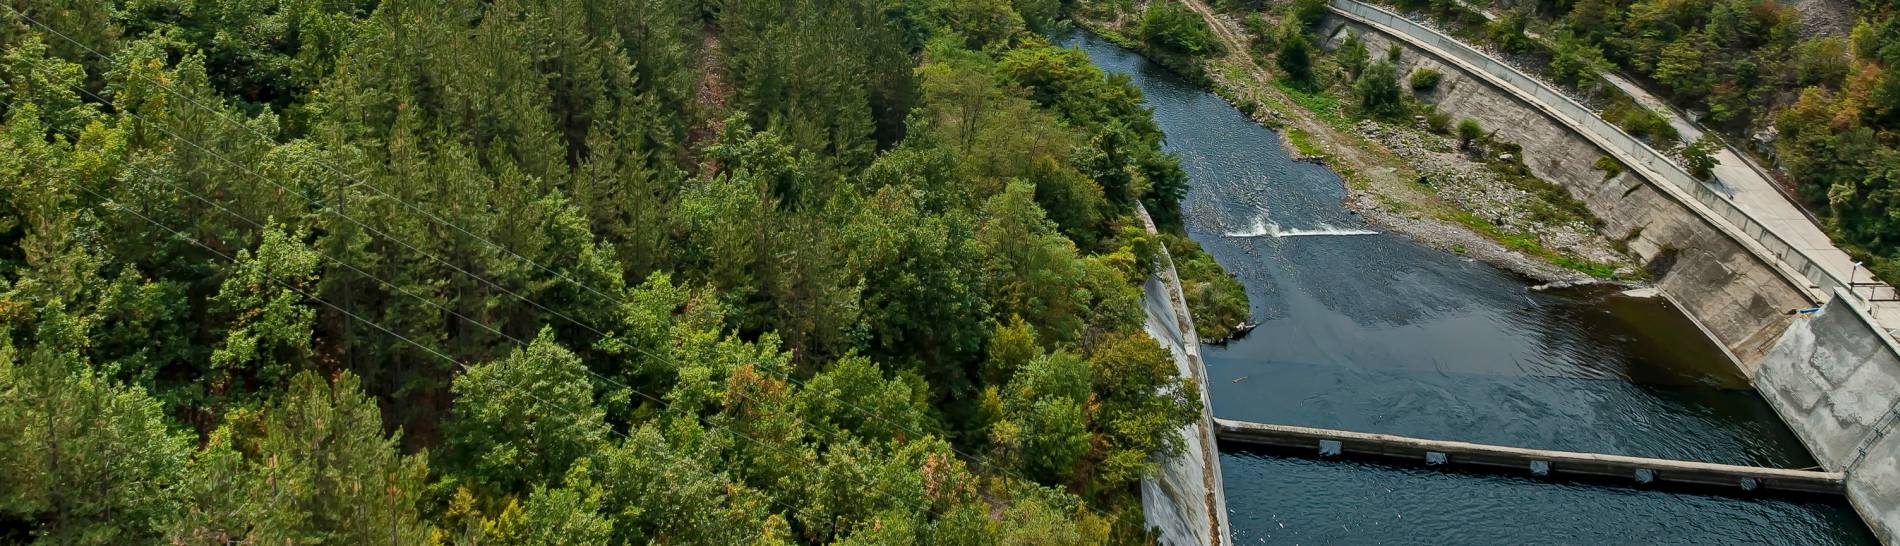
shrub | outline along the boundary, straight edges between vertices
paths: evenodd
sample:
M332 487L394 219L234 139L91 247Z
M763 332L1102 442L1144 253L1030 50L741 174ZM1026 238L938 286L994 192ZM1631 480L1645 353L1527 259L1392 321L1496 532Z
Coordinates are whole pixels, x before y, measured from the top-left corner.
M1681 151L1683 159L1691 174L1698 178L1706 180L1712 175L1712 169L1717 163L1713 155L1719 147L1719 143L1712 133L1706 133Z
M1608 70L1611 65L1605 58L1601 49L1582 40L1566 29L1558 31L1552 39L1553 49L1549 69L1551 76L1560 82L1582 87L1597 80L1600 74Z
M1604 172L1604 179L1612 178L1622 173L1624 169L1623 164L1611 156L1605 155L1599 157L1595 162L1593 168Z
M1144 13L1136 31L1143 43L1166 54L1193 57L1216 54L1221 51L1221 46L1204 20L1198 14L1174 2L1152 2Z
M1413 72L1409 78L1409 84L1412 90L1416 92L1420 92L1429 91L1436 88L1440 81L1442 76L1438 71L1428 68L1421 68Z
M1394 63L1396 64L1400 60L1402 53L1402 48L1396 44L1392 44L1388 46L1385 57L1387 62Z
M1499 17L1486 25L1486 33L1488 38L1500 48L1507 52L1517 53L1528 51L1532 48L1531 40L1526 36L1525 32L1528 22L1526 17L1516 12L1512 12Z
M1289 5L1290 15L1303 26L1311 26L1323 19L1327 12L1326 8L1327 0L1296 0Z
M1347 70L1350 75L1357 77L1366 67L1369 57L1368 51L1357 35L1353 34L1348 36L1346 40L1338 49L1335 54L1339 65Z
M1398 87L1396 68L1392 64L1382 61L1367 68L1361 75L1355 87L1362 109L1369 114L1380 116L1394 116L1403 112L1402 96Z
M1312 47L1303 34L1295 30L1288 32L1280 40L1280 45L1275 57L1275 61L1288 79L1302 84L1311 82L1312 76Z
M1426 121L1428 129L1437 134L1443 134L1449 131L1451 127L1451 118L1450 114L1434 109L1426 111Z
M1477 120L1470 118L1464 118L1457 125L1456 133L1459 140L1459 146L1460 150L1468 148L1471 143L1476 140L1483 137L1485 131Z
M1669 143L1679 139L1679 133L1660 114L1635 104L1626 99L1611 106L1606 113L1608 118L1631 135L1648 140L1655 145Z

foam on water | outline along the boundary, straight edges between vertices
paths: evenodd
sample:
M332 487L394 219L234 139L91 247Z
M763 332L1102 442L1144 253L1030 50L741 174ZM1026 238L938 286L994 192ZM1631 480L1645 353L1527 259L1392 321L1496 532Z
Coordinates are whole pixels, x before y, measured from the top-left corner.
M1350 236L1375 235L1379 232L1369 230L1342 228L1323 223L1318 224L1318 228L1310 229L1299 229L1283 228L1279 223L1268 220L1264 214L1255 218L1250 229L1243 231L1225 233L1229 237L1263 237L1268 236L1278 238L1308 236Z

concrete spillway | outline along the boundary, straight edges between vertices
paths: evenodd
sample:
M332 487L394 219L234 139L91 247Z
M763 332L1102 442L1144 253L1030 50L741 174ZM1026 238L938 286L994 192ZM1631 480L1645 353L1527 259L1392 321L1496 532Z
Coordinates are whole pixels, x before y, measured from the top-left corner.
M1735 492L1772 491L1838 495L1844 492L1844 474L1837 472L1793 470L1626 456L1533 449L1314 428L1216 419L1218 439L1224 443L1314 450L1323 455L1368 455L1455 466L1472 466L1518 472L1527 475L1569 475L1628 479L1635 483L1687 484L1730 489Z

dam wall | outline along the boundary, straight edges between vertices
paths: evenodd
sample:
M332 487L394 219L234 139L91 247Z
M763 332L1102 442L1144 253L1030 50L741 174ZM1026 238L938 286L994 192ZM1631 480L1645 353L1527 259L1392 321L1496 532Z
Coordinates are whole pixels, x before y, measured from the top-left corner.
M1825 469L1846 472L1848 500L1882 539L1889 544L1900 543L1900 435L1890 434L1900 411L1900 347L1873 326L1873 320L1855 298L1843 291L1817 312L1797 317L1768 351L1753 381L1760 393L1800 437Z
M1788 325L1788 311L1816 304L1813 288L1803 277L1762 256L1771 255L1712 219L1720 217L1679 188L1628 166L1613 174L1597 169L1598 159L1611 155L1598 143L1531 102L1471 74L1469 68L1372 25L1336 13L1319 26L1323 47L1334 48L1356 35L1377 58L1393 44L1401 47L1397 67L1402 79L1415 70L1429 68L1443 75L1436 88L1416 96L1456 119L1475 118L1497 141L1519 144L1522 164L1535 176L1562 187L1586 205L1603 222L1599 229L1611 239L1623 241L1649 273L1657 289L1677 304L1732 356L1742 372L1752 376L1763 355Z
M1172 260L1163 248L1160 268L1144 282L1142 304L1146 315L1145 328L1148 334L1169 350L1182 377L1193 379L1202 408L1200 419L1180 429L1186 449L1178 456L1159 461L1155 471L1142 479L1139 487L1146 526L1160 531L1160 544L1176 546L1226 546L1232 535L1229 527L1210 400L1206 389L1199 342ZM1150 233L1155 233L1155 227L1145 210L1137 210Z
M1900 434L1890 434L1900 413L1900 348L1840 281L1730 205L1701 185L1684 186L1651 167L1628 164L1608 140L1556 115L1554 109L1475 74L1476 68L1400 33L1347 14L1340 6L1378 16L1381 12L1347 0L1334 0L1335 13L1319 27L1323 47L1333 48L1356 35L1376 57L1395 44L1401 51L1397 66L1401 76L1428 67L1443 74L1437 88L1418 97L1457 119L1475 118L1496 140L1520 144L1523 164L1537 177L1565 188L1602 220L1601 232L1622 241L1645 266L1658 289L1678 305L1724 349L1826 470L1845 473L1848 500L1884 543L1900 545ZM1622 168L1613 173L1597 168L1599 158L1617 159ZM1793 313L1824 301L1828 302L1818 313Z

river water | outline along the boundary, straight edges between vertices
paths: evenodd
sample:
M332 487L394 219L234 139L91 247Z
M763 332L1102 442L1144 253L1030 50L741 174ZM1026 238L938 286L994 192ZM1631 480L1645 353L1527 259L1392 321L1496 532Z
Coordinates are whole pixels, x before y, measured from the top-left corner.
M1275 134L1213 95L1098 37L1078 32L1063 41L1084 50L1103 70L1128 75L1143 92L1194 186L1183 203L1188 233L1246 285L1260 327L1243 341L1203 349L1214 413L1224 418L1528 447L1795 468L1813 465L1813 460L1714 344L1662 298L1634 298L1603 290L1539 292L1512 274L1369 227L1342 207L1343 181L1326 167L1291 160ZM1745 498L1438 470L1370 462L1328 461L1227 449L1221 459L1235 543L1640 544L1672 543L1871 544L1875 541L1844 500Z

